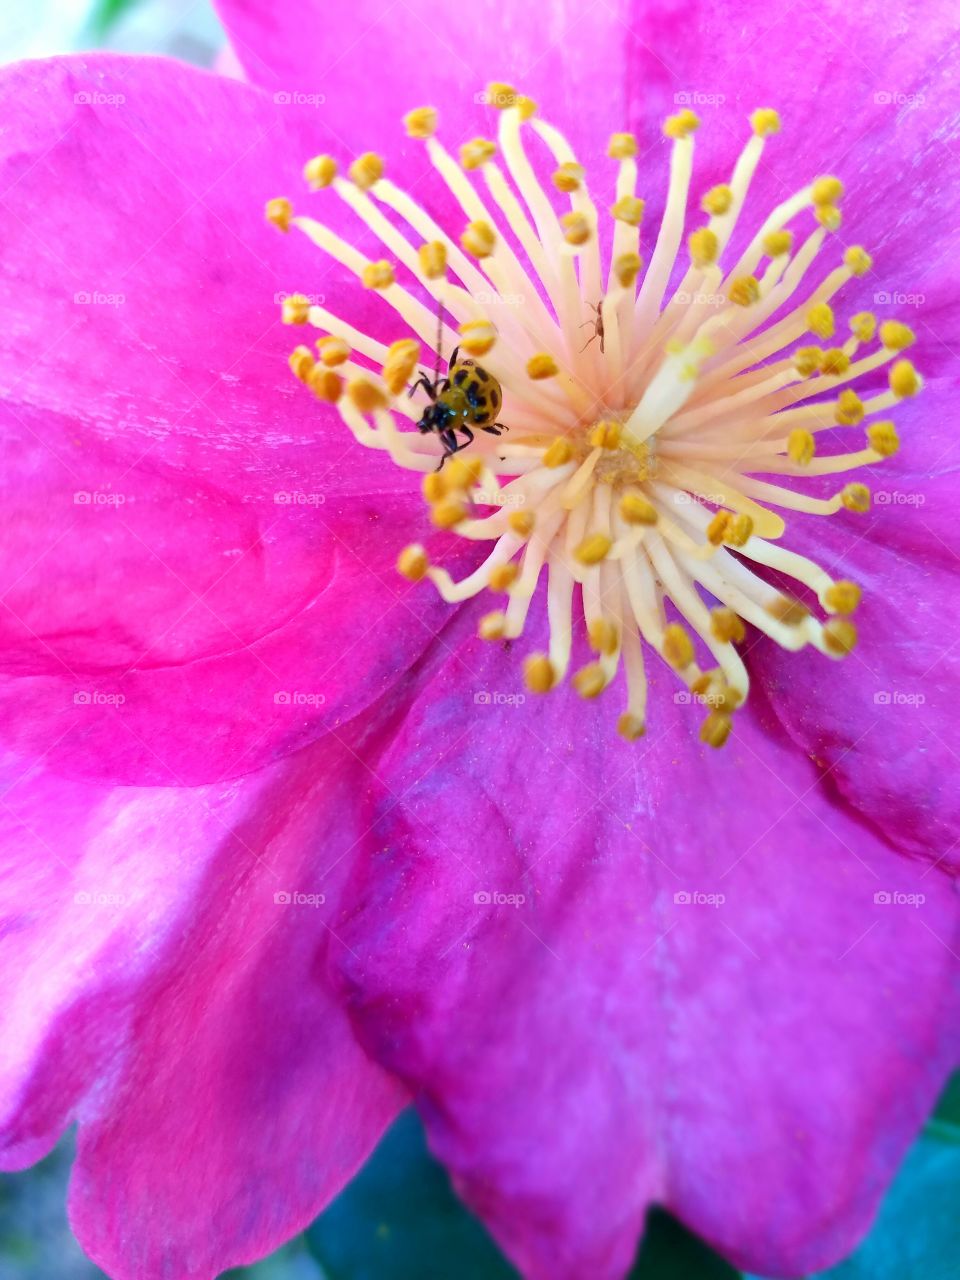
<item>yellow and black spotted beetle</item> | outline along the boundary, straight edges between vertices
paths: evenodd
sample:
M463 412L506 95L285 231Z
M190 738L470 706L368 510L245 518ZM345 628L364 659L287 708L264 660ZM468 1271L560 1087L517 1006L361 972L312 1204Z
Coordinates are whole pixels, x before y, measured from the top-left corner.
M470 444L474 438L473 427L491 434L498 435L509 428L496 422L502 403L502 391L498 380L470 358L459 359L459 347L455 348L449 360L447 374L441 378L441 360L442 309L438 318L437 357L433 380L422 372L408 392L411 396L422 386L430 400L417 425L420 433L436 433L446 447L436 470L441 469L446 459ZM466 438L461 441L456 437L458 431Z

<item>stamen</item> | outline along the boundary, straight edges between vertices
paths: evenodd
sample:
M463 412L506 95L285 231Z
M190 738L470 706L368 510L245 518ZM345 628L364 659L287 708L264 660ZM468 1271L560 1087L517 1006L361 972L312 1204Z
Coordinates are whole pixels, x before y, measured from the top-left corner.
M440 226L372 151L352 161L344 178L334 157L318 154L304 165L304 178L319 200L340 197L383 246L368 256L281 197L267 202L266 219L284 233L295 227L394 308L397 340L383 343L299 294L284 298L283 322L320 331L315 353L304 341L288 357L293 376L338 414L356 441L423 478L424 523L489 547L479 566L457 581L414 540L398 554L397 571L457 604L490 590L505 604L479 617L478 634L489 641L518 639L545 573L549 641L545 652L526 655L523 677L530 691L546 695L568 677L575 628L583 627L595 656L569 678L575 692L587 700L622 686L618 733L632 743L646 732L646 649L668 666L706 712L698 731L703 744L722 747L748 694L749 680L739 652L750 625L787 650L811 646L837 660L854 649L860 587L781 545L790 511L825 516L869 511L870 489L847 476L897 453L900 435L885 413L922 389L922 377L904 353L917 338L903 321L862 311L845 319L838 296L846 282L871 270L871 256L859 245L840 252L827 234L839 225L843 184L833 175L814 175L756 223L758 230L735 262L726 252L765 147L781 128L777 112L761 107L731 175L698 199L708 221L688 235L689 267L671 299L664 296L682 246L693 167L695 114L682 110L663 124L672 149L665 209L645 276L639 252L644 202L637 194L637 138L615 132L606 150L616 165L598 214L588 186L588 167L557 129L536 117L536 105L510 85L493 83L485 94L499 114L498 143L479 137L460 146L460 166L439 142L437 109L419 106L403 117L408 136L419 140L463 212L455 225ZM570 200L559 216L527 153L525 139L544 150L553 188ZM772 572L814 595L822 615L767 580ZM827 433L859 426L863 448L837 451ZM861 397L859 380L886 365L889 389ZM806 477L843 476L831 497L805 493ZM836 265L808 283L822 250ZM803 213L814 229L798 237L791 223ZM614 227L608 256L602 252L607 217ZM444 367L456 344L458 369Z

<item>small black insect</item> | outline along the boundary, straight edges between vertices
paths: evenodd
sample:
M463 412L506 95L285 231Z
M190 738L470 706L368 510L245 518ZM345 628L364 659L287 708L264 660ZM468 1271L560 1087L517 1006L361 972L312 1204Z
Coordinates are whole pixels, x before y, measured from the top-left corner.
M581 324L581 328L591 325L594 327L594 332L588 339L581 351L585 350L595 339L599 338L599 345L600 353L604 354L604 326L602 312L602 300L596 304L587 304L591 309L595 311L595 317Z
M470 358L459 359L459 346L451 355L446 376L441 377L442 306L438 312L437 357L433 380L422 372L408 392L411 396L422 386L430 400L417 425L420 432L438 434L445 447L437 469L441 469L448 457L463 449L474 440L474 427L494 435L500 435L507 427L496 422L502 403L502 391L498 380ZM458 431L466 438L461 441L456 437Z

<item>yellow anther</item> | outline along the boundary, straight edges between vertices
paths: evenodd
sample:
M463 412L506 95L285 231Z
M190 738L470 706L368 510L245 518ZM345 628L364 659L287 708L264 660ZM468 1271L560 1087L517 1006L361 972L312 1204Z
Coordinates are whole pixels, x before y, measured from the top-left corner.
M281 317L284 324L302 325L307 323L309 316L309 310L310 304L308 299L302 295L294 294L283 298L281 306Z
M730 546L741 547L745 545L752 535L755 521L748 514L739 513L732 516L727 526L724 539Z
M731 282L728 295L730 301L736 305L744 307L754 304L759 300L760 293L758 280L752 275L738 278Z
M709 542L715 546L720 546L724 541L731 518L731 512L724 510L720 510L713 517L706 528L706 535Z
M855 625L846 618L835 617L828 620L823 627L823 637L825 646L832 655L842 657L850 653L857 644L857 630Z
M732 729L732 717L727 711L712 710L702 722L699 733L700 740L705 744L717 749L721 748L727 741Z
M498 110L503 110L516 105L518 95L515 87L503 82L489 82L484 93L484 103Z
M769 258L775 258L788 253L792 250L794 238L793 233L788 230L779 230L768 233L762 240L762 250Z
M770 136L779 132L781 128L781 119L778 111L771 108L761 108L755 110L750 117L750 123L754 133L758 136L763 137Z
M479 259L487 258L492 254L496 244L496 235L489 223L483 220L476 220L469 222L461 236L461 244L466 251Z
M545 693L551 690L557 682L557 675L555 667L546 654L539 653L528 656L524 662L524 680L527 688L533 693Z
M726 607L717 607L711 610L711 631L715 638L724 643L742 643L746 636L746 631L742 619L734 610Z
M512 511L508 517L508 524L511 530L518 536L522 538L529 538L535 528L535 517L533 513L528 511Z
M840 393L835 406L834 417L837 424L847 426L855 425L861 421L865 412L864 404L856 392L848 388Z
M900 360L893 365L889 374L889 385L894 394L900 398L912 397L921 389L921 379L914 366L909 360Z
M882 323L879 329L880 342L885 348L896 351L904 350L912 345L916 340L914 332L906 325L893 319Z
M793 367L801 377L808 377L819 371L821 362L824 354L821 348L813 346L797 348L793 355Z
M425 139L434 135L437 129L438 121L438 114L436 109L432 107L421 107L410 111L404 116L403 121L407 134L412 138Z
M806 314L806 323L809 330L823 340L832 337L835 331L835 320L833 310L827 302L820 302L813 305Z
M493 611L481 617L478 626L478 636L485 640L498 640L504 637L506 629L506 618L504 613L500 611Z
M332 369L316 363L305 381L319 400L329 403L335 403L340 400L344 386L342 377Z
M871 341L876 333L877 325L877 317L871 312L860 312L851 317L849 323L850 330L860 343L866 343Z
M529 358L526 365L527 376L534 380L542 380L551 378L557 375L559 371L556 361L550 353L540 352Z
M460 347L470 355L479 357L488 353L495 344L497 332L491 321L480 319L467 321L460 325L458 331L461 336Z
M704 227L693 231L688 238L688 246L692 263L697 268L703 268L716 261L719 249L719 243L716 234L708 228Z
M286 198L281 197L268 200L265 206L265 217L267 221L283 232L288 232L293 214L293 208L291 202Z
M418 247L418 254L421 270L427 279L436 279L444 276L447 268L447 250L445 244L440 241L429 241Z
M468 458L458 456L451 459L446 469L446 482L449 490L466 490L474 486L479 482L483 469L483 460L477 456L472 456Z
M598 564L605 559L612 545L612 541L607 535L598 532L589 535L578 545L574 552L575 559L583 565L592 566Z
M352 350L345 340L335 335L327 335L317 340L315 344L321 361L326 367L336 367L348 360Z
M384 381L393 395L399 395L405 388L416 368L420 357L420 344L412 339L403 339L393 342L388 349L387 357L382 370Z
M522 121L527 121L535 115L538 109L536 101L524 94L518 94L514 105L519 109L520 117Z
M818 205L834 205L843 197L844 189L842 182L836 176L828 175L817 178L812 185L811 195L814 203Z
M493 141L481 137L477 137L461 145L459 153L461 166L466 170L475 170L479 168L496 154L497 147Z
M513 561L506 564L497 566L491 571L489 579L489 586L491 590L503 592L509 591L516 581L520 572L520 566Z
M610 450L618 449L621 443L622 431L620 423L613 420L601 420L592 429L589 436L589 443L595 447Z
M662 653L664 657L670 665L680 672L685 669L694 661L695 655L693 643L684 627L676 623L670 623L664 628Z
M628 194L619 198L610 208L611 215L617 220L632 226L639 226L643 217L646 202L639 198Z
M425 576L429 568L429 559L423 546L419 544L410 544L401 551L397 560L397 569L402 576L413 582L421 581Z
M861 595L861 588L856 584L848 580L838 580L830 585L823 594L823 602L826 608L833 613L846 615L854 612L860 603Z
M634 134L627 132L618 132L612 134L609 141L607 154L612 158L621 159L635 158L638 152L637 140Z
M561 215L560 221L565 241L572 246L582 246L591 239L591 224L586 214L577 209Z
M824 229L832 232L838 230L842 223L842 213L838 207L830 204L817 204L815 208L815 216L817 220Z
M862 246L851 246L844 252L844 263L855 277L860 277L864 275L870 270L873 260Z
M639 740L645 733L645 725L642 719L633 713L625 712L619 718L617 724L617 731L626 741L631 742Z
M701 199L701 210L714 216L720 216L726 214L731 207L733 200L733 193L731 187L725 184L720 184L707 191Z
M685 139L699 127L700 121L696 114L691 109L685 109L667 118L664 123L663 130L664 135L672 139Z
M627 252L617 257L613 264L613 272L619 284L624 288L628 288L633 285L642 267L642 261L639 255L633 252Z
M840 496L842 504L847 510L858 513L864 513L869 510L871 503L871 494L869 488L861 483L854 482L846 485L841 492Z
M608 682L607 677L601 664L597 662L591 662L579 669L572 678L572 683L577 693L585 699L591 699L597 697L605 688Z
M350 166L348 171L350 179L363 190L368 190L383 176L385 168L383 159L375 153L369 151L357 158Z
M593 620L589 625L588 634L590 644L594 651L611 657L619 649L620 641L620 631L618 626L608 619L600 617Z
M641 493L628 491L621 498L619 504L619 512L624 521L631 525L655 525L658 520L658 514L654 506Z
M789 456L797 465L804 466L809 464L815 453L815 440L813 435L807 430L800 428L796 428L789 433L787 450Z
M552 180L555 187L562 192L571 193L580 189L585 176L585 170L583 166L574 162L564 162L553 173Z
M382 290L392 286L395 282L395 273L392 264L386 260L380 260L368 263L364 266L361 276L364 286L371 289Z
M560 437L553 441L544 453L542 459L542 464L549 468L558 468L568 463L573 456L573 451L569 442L564 438Z
M368 413L387 406L388 399L383 388L368 377L361 375L348 382L346 386L346 391L348 396L358 410L363 413Z
M442 498L431 506L431 520L436 527L443 529L451 529L467 518L468 512L465 503L459 496L451 495Z
M866 434L870 447L883 458L895 455L899 451L900 441L895 425L892 421L887 420L873 423L868 426Z
M303 175L310 189L317 190L328 187L333 181L337 174L338 168L337 163L331 155L322 154L312 158L304 164Z
M720 668L714 668L703 673L691 682L690 691L701 698L717 711L732 713L742 702L744 697L739 691L728 684Z
M299 345L292 351L288 359L290 367L296 377L302 381L306 381L308 375L314 367L315 361L310 349L304 345Z
M846 373L850 367L850 358L842 348L835 347L824 350L819 369L825 376L840 376Z
M799 626L810 616L810 609L802 601L785 594L781 594L766 606L766 610L772 617L786 625L794 627Z
M432 471L424 474L421 484L422 493L427 502L432 504L438 502L448 491L447 481L442 471Z

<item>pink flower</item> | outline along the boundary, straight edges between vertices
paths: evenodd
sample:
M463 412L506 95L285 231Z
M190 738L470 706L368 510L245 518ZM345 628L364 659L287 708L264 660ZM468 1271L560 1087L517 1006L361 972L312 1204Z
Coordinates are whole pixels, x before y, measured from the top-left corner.
M119 1280L210 1276L261 1255L304 1226L358 1168L395 1112L413 1097L458 1188L528 1278L625 1274L650 1202L664 1203L741 1267L788 1276L826 1265L853 1246L957 1055L956 854L954 448L945 375L956 327L946 262L954 222L944 121L955 38L946 8L901 32L887 16L831 5L796 16L723 5L582 10L499 4L484 13L437 5L275 8L236 0L220 7L252 87L157 60L102 56L17 65L3 73L3 710L6 729L0 1081L4 1167L24 1167L79 1122L71 1220L89 1255ZM783 617L748 636L752 691L742 706L740 661L721 642L723 676L700 680L678 634L656 626L602 698L524 692L521 657L543 651L550 685L565 665L569 608L535 599L512 651L476 638L479 610L396 576L396 553L410 542L459 580L481 561L471 541L431 527L415 476L354 440L338 415L291 378L279 299L295 292L346 322L351 346L411 336L373 289L302 236L278 237L261 212L318 153L347 161L372 147L455 243L465 219L399 118L409 105L436 104L450 150L492 127L472 92L495 75L511 76L561 124L604 212L631 165L602 155L614 129L638 136L645 228L659 228L669 166L684 168L691 146L661 138L665 116L701 107L693 196L728 183L757 104L783 112L783 134L764 140L749 194L750 228L812 177L843 171L850 192L818 263L863 243L874 257L831 304L838 329L864 310L911 324L927 386L920 401L892 389L901 453L863 459L889 510L788 515L783 545L822 568L821 603L848 578L863 588L859 646L841 663L815 651L824 629L802 618L803 653L786 653ZM542 393L504 373L506 436L480 438L462 458L516 457ZM295 197L371 261L392 256L329 192ZM736 724L723 752L706 751L696 736L695 694ZM338 405L369 443L384 444L388 414L359 412L356 386ZM888 395L886 352L856 387L863 402ZM680 588L668 591L688 643L703 621ZM649 736L628 744L613 732L621 697ZM613 657L616 643L591 656L578 622L569 633L577 668ZM915 315L876 300L898 292L926 299ZM834 227L836 191L824 188L813 212ZM836 492L831 476L791 482L806 495ZM400 448L425 455L438 442L411 432ZM708 375L716 356L702 346L684 356ZM632 221L617 219L620 253L632 253ZM657 264L656 231L644 230L643 256ZM710 282L711 241L693 247ZM581 368L601 368L597 342ZM638 654L650 682L641 704Z

